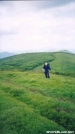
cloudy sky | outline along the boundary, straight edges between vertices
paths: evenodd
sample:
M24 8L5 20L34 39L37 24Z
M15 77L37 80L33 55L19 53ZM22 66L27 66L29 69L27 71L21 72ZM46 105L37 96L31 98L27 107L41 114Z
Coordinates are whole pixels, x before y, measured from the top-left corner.
M0 52L8 51L9 52L17 53L28 52L51 51L68 50L74 52L75 52L75 0L50 0L46 1L46 0L37 1L33 0L35 1L0 1Z

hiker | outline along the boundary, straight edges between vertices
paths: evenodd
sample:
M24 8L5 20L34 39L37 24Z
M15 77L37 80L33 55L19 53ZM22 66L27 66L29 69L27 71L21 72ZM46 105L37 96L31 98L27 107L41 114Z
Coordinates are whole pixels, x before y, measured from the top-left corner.
M46 62L43 67L45 75L46 78L50 78L49 71L50 70L51 70L49 63Z

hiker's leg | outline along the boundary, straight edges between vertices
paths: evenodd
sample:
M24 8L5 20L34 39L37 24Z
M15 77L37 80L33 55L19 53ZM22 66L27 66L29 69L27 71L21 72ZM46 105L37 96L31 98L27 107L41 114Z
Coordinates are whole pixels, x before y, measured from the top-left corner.
M48 78L50 78L49 71L48 72Z
M45 76L47 79L47 72L45 72Z

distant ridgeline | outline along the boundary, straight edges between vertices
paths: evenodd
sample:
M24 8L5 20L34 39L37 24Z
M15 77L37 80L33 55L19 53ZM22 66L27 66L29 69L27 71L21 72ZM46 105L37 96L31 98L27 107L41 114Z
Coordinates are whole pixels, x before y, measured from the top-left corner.
M31 53L21 54L9 57L2 59L0 59L0 70L4 71L3 70L9 71L7 70L19 71L34 70L34 69L38 71L40 71L44 63L45 62L49 62L52 70L52 73L65 75L75 76L75 55L73 54L62 52L43 52L39 53Z
M2 58L9 57L15 55L13 53L5 52L1 52L0 55L0 60Z

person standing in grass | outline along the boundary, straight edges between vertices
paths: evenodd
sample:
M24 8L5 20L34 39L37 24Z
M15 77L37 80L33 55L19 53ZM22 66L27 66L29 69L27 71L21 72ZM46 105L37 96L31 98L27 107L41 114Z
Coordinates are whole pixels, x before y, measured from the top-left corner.
M43 67L45 75L46 78L50 78L49 71L50 70L51 70L49 63L46 62Z

